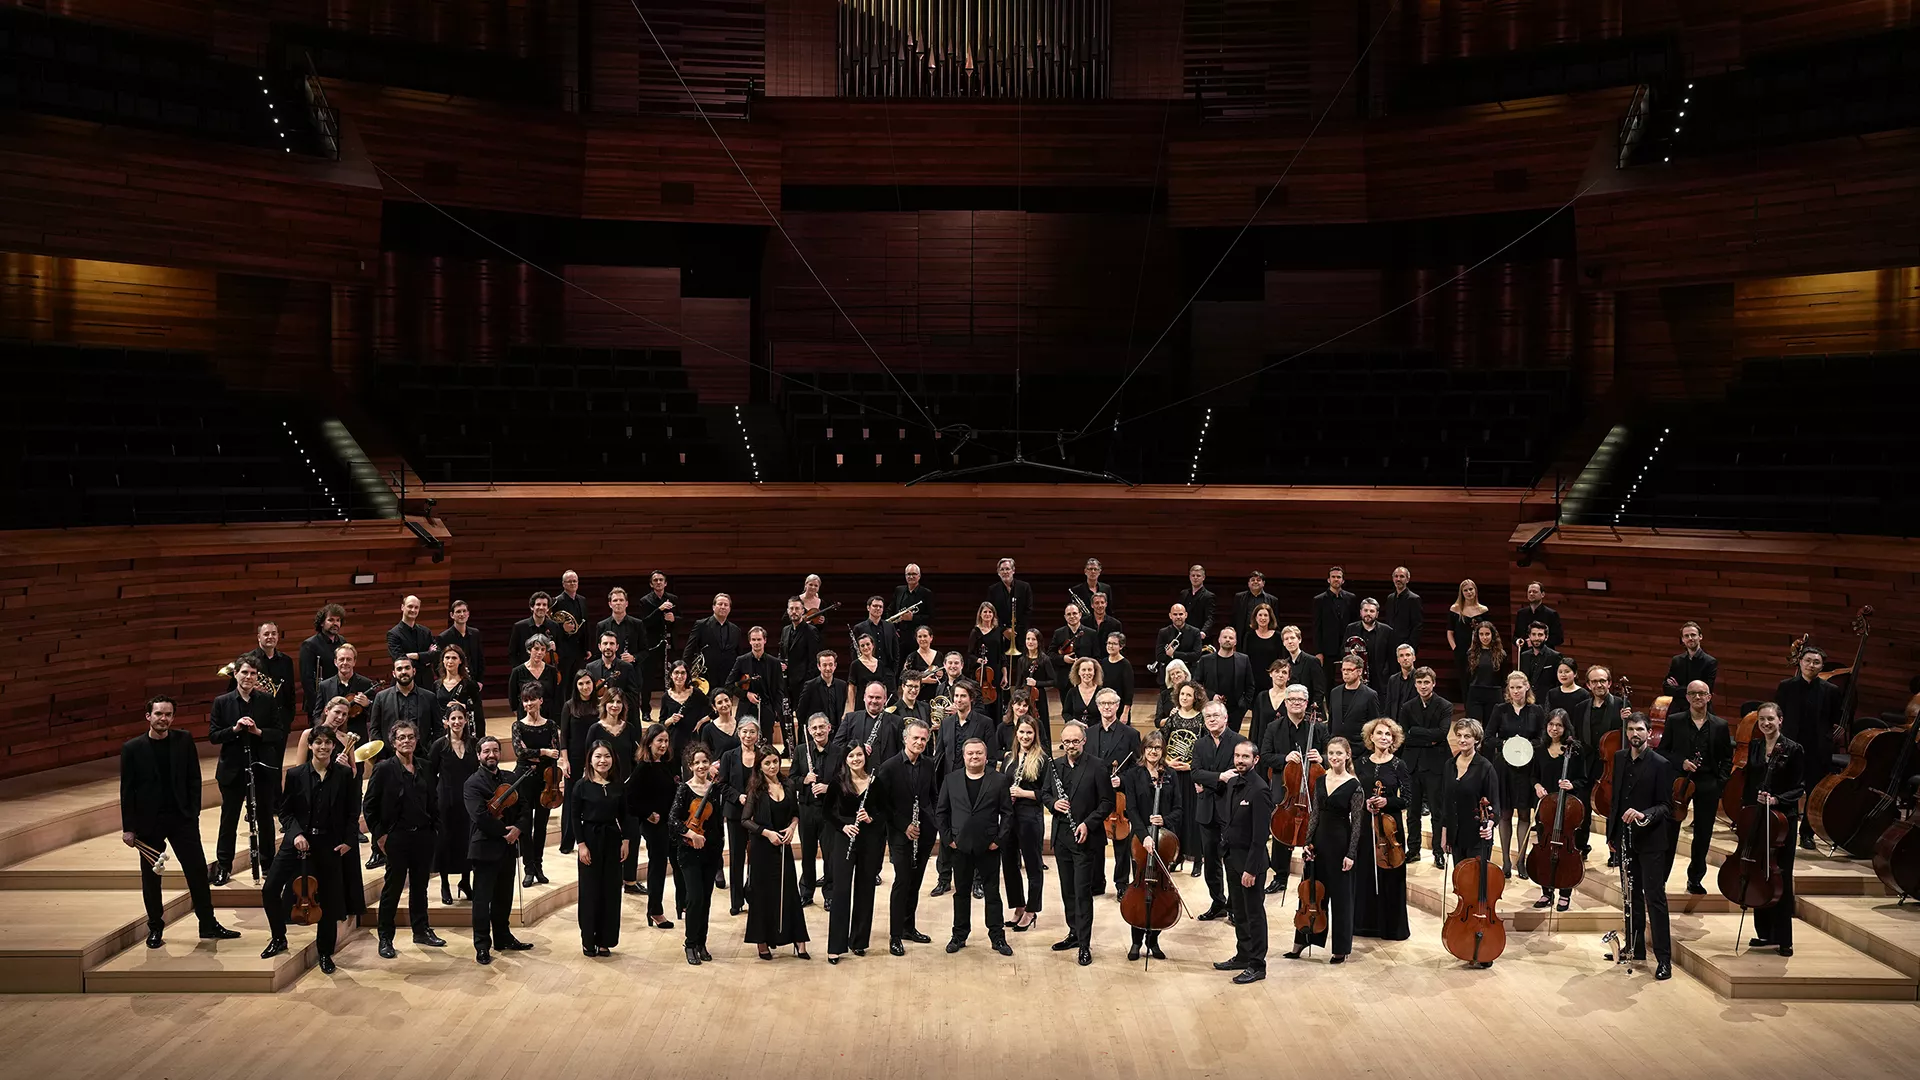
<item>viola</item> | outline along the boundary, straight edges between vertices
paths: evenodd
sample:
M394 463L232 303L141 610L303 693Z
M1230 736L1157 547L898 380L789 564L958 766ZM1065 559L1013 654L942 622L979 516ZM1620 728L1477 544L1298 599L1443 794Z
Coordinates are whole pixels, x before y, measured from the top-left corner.
M803 620L817 626L824 625L826 615L842 606L838 602L833 603L816 609L808 615L803 616Z
M974 672L975 681L979 687L979 698L981 702L991 704L999 699L999 690L996 684L997 671L988 658L983 654L979 659Z
M1131 823L1126 814L1127 801L1123 790L1114 788L1114 810L1105 818L1104 829L1107 837L1114 840L1123 840L1132 835ZM1115 765L1114 775L1118 775L1121 766Z
M1584 859L1578 847L1578 828L1587 818L1587 806L1570 791L1556 787L1539 803L1535 818L1545 835L1528 853L1526 864L1528 878L1544 888L1570 890L1578 885L1584 876ZM1568 780L1573 757L1578 751L1578 743L1569 741L1563 748L1560 780Z
M303 852L300 857L300 872L291 882L292 900L288 918L293 922L305 926L312 926L320 922L322 914L318 898L320 884L316 878L307 873L307 855Z
M1786 845L1793 842L1786 816L1779 810L1756 801L1743 807L1734 820L1737 838L1734 852L1723 862L1718 875L1718 885L1723 897L1745 909L1765 908L1779 901L1784 893L1787 872L1781 867ZM1759 791L1768 793L1776 761L1771 755L1765 765Z
M711 796L711 789L708 795L695 795L689 803L684 828L685 832L693 835L706 836L707 825L714 813L715 808Z
M1506 928L1496 909L1496 903L1504 891L1505 874L1488 859L1475 857L1455 862L1452 879L1457 904L1443 925L1443 944L1452 955L1467 963L1491 963L1503 952L1506 942ZM1483 825L1494 820L1490 799L1482 798L1476 820Z
M551 809L559 808L564 801L563 775L557 759L550 759L539 767L543 778L543 785L538 797L538 802L541 807Z
M1276 841L1287 847L1302 847L1307 843L1312 813L1312 793L1320 784L1325 772L1324 766L1308 762L1307 755L1315 745L1315 730L1319 721L1318 704L1310 708L1306 724L1306 738L1300 750L1300 760L1287 762L1282 772L1282 796L1270 820L1270 833ZM1290 719L1276 718L1275 723L1291 723Z
M519 786L530 776L535 775L531 773L516 777L513 781L499 784L486 805L487 811L497 820L503 819L508 811L519 804Z
M1182 901L1168 868L1180 856L1180 843L1174 831L1160 826L1150 826L1145 834L1135 833L1132 838L1133 882L1122 895L1120 905L1123 920L1136 929L1152 932L1168 929L1178 922L1182 909ZM1157 781L1153 785L1153 801L1149 818L1159 815L1161 797L1165 785ZM1165 772L1162 779L1172 777L1173 773Z
M1383 809L1373 815L1375 864L1378 869L1392 870L1404 866L1406 859L1406 852L1397 819ZM1374 797L1385 798L1383 781L1376 780L1374 786Z
M1669 800L1669 810L1676 827L1684 823L1697 794L1697 786L1693 778L1696 774L1680 769L1677 773ZM1704 754L1697 750L1689 759L1697 769L1704 767Z
M361 692L371 701L372 697L389 684L389 680L383 680ZM357 702L350 701L348 708L348 719L358 718L364 711L366 707L361 705Z

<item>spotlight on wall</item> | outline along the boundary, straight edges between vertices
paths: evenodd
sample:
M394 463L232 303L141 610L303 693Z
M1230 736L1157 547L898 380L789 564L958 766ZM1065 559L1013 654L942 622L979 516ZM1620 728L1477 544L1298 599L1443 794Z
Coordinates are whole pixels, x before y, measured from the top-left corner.
M370 585L375 583L376 575L373 573L363 573L357 572L352 575L352 585L359 586Z

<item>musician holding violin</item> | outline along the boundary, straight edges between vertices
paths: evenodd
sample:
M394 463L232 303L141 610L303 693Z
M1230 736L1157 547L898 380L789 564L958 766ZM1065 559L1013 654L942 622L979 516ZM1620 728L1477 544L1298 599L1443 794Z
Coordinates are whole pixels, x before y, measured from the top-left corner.
M685 915L683 945L687 964L695 966L713 959L707 948L709 916L721 856L720 831L725 818L719 810L727 791L719 779L719 770L706 743L692 742L684 750L682 780L668 815L669 829L679 854L675 864L676 894Z
M1359 936L1402 941L1410 936L1407 911L1405 823L1406 794L1413 782L1413 766L1399 754L1405 736L1397 722L1381 716L1362 727L1363 746L1369 751L1359 757L1354 766L1366 804L1365 836L1359 859L1372 865L1359 867L1354 873L1354 933Z
M1668 718L1659 751L1677 770L1672 808L1677 827L1690 810L1693 816L1693 839L1687 873L1687 891L1698 896L1707 893L1702 881L1707 868L1706 858L1722 791L1731 773L1733 758L1732 734L1728 722L1711 712L1712 690L1705 680L1694 680L1684 685L1688 714L1681 719Z
M329 976L336 970L333 954L337 940L338 922L345 914L342 859L351 855L358 827L359 795L349 771L333 762L339 739L330 728L321 727L311 734L311 759L288 775L280 807L282 842L262 888L262 901L270 926L271 940L260 956L266 960L289 950L285 929L296 900L318 904L317 939L318 967Z
M1177 918L1179 898L1171 877L1170 863L1155 840L1164 831L1177 857L1179 832L1182 819L1178 790L1182 783L1177 773L1165 766L1165 736L1160 732L1150 732L1142 739L1139 766L1124 773L1125 812L1129 820L1133 841L1129 855L1135 862L1136 880L1131 888L1122 888L1121 901L1124 915L1130 897L1137 893L1144 912L1151 914L1165 904L1159 897L1170 899ZM1143 945L1151 959L1166 960L1159 946L1160 929L1146 929L1132 921L1132 942L1126 959L1138 961ZM1154 903L1148 904L1146 898L1149 878L1153 882Z
M468 859L474 877L472 919L477 964L492 964L492 950L524 951L533 947L517 939L510 930L515 862L528 800L539 793L532 772L503 776L499 768L500 739L485 735L476 746L480 763L461 791L470 826Z
M518 841L523 865L522 887L549 883L543 871L543 856L552 810L560 806L564 798L565 762L559 727L541 715L546 693L540 682L531 682L521 688L520 700L525 715L512 726L511 736L516 758L516 781L525 778L528 785L521 798L535 804Z
M1354 869L1360 857L1360 843L1367 835L1367 798L1353 769L1353 751L1348 739L1336 736L1328 742L1325 774L1313 788L1313 806L1304 858L1294 949L1285 954L1288 959L1300 959L1309 946L1328 945L1331 927L1331 964L1344 963L1351 952L1354 921ZM1317 905L1327 909L1327 915L1316 915L1310 910ZM1298 916L1304 911L1310 915L1304 923Z
M1138 762L1142 744L1140 733L1122 718L1123 696L1111 686L1105 686L1096 693L1097 722L1087 728L1085 753L1088 759L1101 762L1109 772L1107 782L1115 794L1117 802L1125 801L1124 774ZM1107 892L1106 847L1108 839L1114 839L1112 874L1116 902L1129 885L1132 860L1126 833L1120 826L1128 822L1123 806L1116 805L1115 812L1106 819L1107 829L1089 839L1095 850L1094 896L1103 895Z
M1616 754L1613 768L1614 782L1607 832L1608 844L1627 865L1632 884L1630 941L1621 943L1620 949L1631 948L1633 959L1644 961L1649 924L1657 966L1656 980L1671 978L1671 942L1666 887L1676 849L1676 835L1670 807L1675 772L1668 760L1650 746L1650 721L1644 713L1633 712L1626 723L1627 747Z
M1752 779L1742 793L1743 807L1762 806L1785 816L1787 841L1776 845L1773 852L1777 871L1783 879L1779 900L1754 912L1755 935L1748 944L1752 947L1777 947L1780 956L1792 956L1795 905L1793 880L1795 851L1791 838L1797 823L1799 802L1807 787L1807 754L1803 746L1783 735L1783 713L1777 703L1767 702L1758 706L1756 726L1760 736L1749 746L1746 768ZM1770 762L1772 774L1762 783L1762 779Z
M1215 970L1236 972L1232 982L1243 985L1265 979L1268 948L1268 928L1263 889L1274 799L1270 786L1257 774L1257 751L1252 743L1234 736L1231 769L1221 775L1224 786L1216 812L1224 819L1220 831L1225 853L1235 934L1235 955L1214 965ZM1208 731L1227 727L1226 706L1214 701L1205 708Z

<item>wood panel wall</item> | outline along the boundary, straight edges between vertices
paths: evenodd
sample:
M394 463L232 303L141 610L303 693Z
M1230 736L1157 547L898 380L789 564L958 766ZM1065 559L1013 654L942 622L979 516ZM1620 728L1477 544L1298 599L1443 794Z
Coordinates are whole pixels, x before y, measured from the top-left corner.
M210 271L11 253L0 254L0 337L47 342L200 351L213 349L217 336L217 275Z
M1740 358L1734 345L1733 286L1728 282L1654 289L1623 290L1615 295L1615 364L1619 390L1630 399L1660 402L1719 400L1738 371Z
M148 695L165 692L178 698L183 725L204 738L209 704L225 687L215 669L253 646L257 621L275 620L291 654L312 631L313 614L327 601L347 607L346 634L376 673L387 669L384 638L405 593L419 594L427 612L445 611L450 564L435 564L413 535L395 523L291 524L254 526L175 526L0 532L0 650L7 658L0 672L0 775L8 776L115 754L120 743L143 729L142 708ZM374 573L375 584L359 587L350 584L353 573Z
M837 92L837 9L839 0L766 0L766 72L768 96L778 98L801 97L833 97Z
M1740 356L1871 352L1920 349L1920 267L1902 267L1837 274L1748 280L1735 283L1733 301L1735 348Z
M1829 651L1830 667L1850 662L1856 644L1846 627L1860 605L1876 607L1861 696L1863 714L1901 708L1910 695L1909 682L1920 670L1920 542L1905 539L1566 527L1536 550L1532 567L1512 567L1509 580L1512 595L1523 595L1527 581L1540 580L1564 623L1568 652L1583 664L1604 663L1632 677L1639 705L1660 693L1668 659L1679 650L1678 627L1689 619L1702 624L1706 649L1720 660L1716 712L1730 716L1744 700L1765 700L1792 670L1787 647L1801 632ZM1529 538L1536 527L1528 523L1509 537L1515 546ZM1588 579L1606 581L1606 592L1587 591Z

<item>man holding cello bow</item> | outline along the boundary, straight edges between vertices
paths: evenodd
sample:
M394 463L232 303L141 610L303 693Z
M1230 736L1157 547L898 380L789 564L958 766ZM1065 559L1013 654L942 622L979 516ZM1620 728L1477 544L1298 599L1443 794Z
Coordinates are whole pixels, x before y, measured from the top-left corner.
M1663 981L1671 978L1671 941L1666 886L1676 849L1676 833L1670 812L1674 775L1672 765L1650 746L1650 723L1644 713L1634 712L1626 722L1627 747L1615 754L1613 773L1616 778L1608 821L1608 844L1628 864L1632 885L1632 941L1619 943L1620 950L1631 948L1634 959L1644 960L1647 924L1651 924L1653 950L1657 963L1655 978Z

